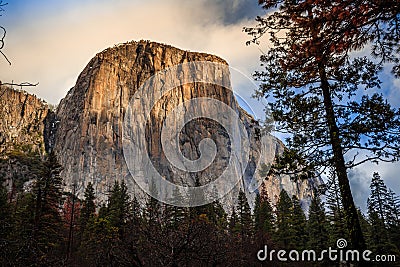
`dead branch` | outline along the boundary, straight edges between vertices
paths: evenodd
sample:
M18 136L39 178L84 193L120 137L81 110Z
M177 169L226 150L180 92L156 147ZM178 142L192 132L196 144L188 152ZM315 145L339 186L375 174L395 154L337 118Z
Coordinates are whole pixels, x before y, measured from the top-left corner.
M36 86L40 83L36 83L34 84L29 82L15 83L11 82L13 83L2 83L0 80L0 85L16 86L23 87L32 86Z
M9 64L11 65L11 63L9 59L7 57L1 50L3 49L4 45L4 41L6 34L6 29L4 27L0 26L0 28L3 32L3 34L1 38L0 39L0 52Z
M5 85L13 87L11 86L17 86L21 88L22 91L22 87L26 87L31 86L33 87L38 85L39 83L34 84L32 83L27 82L17 83L12 82L10 83L2 83L0 80L0 86ZM5 87L3 91L1 91L1 87L0 90L0 99L6 91L6 89ZM1 1L0 3L1 5Z
M5 42L4 40L6 36L7 31L6 30L4 27L0 26L0 30L1 29L3 33L2 32L2 37L0 39L0 52L9 64L11 65L11 63L9 59L7 57L3 52L2 50L4 47ZM2 16L1 12L6 11L3 8L3 6L7 5L9 3L3 3L3 1L0 1L0 16Z

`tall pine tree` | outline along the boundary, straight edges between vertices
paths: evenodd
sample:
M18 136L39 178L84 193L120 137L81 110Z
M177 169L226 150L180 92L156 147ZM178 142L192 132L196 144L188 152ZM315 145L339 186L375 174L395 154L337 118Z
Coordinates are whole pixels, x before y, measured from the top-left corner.
M384 182L380 177L379 173L375 172L370 185L371 193L368 199L367 203L369 211L375 213L384 224L388 224L388 219L392 212L392 208L389 204L389 200L391 197L386 186Z
M238 203L236 207L237 215L237 222L236 224L237 232L240 233L242 240L247 240L252 236L253 230L253 224L250 206L249 206L246 195L245 194L241 189L239 192L238 199Z
M84 195L84 199L82 202L82 208L80 213L79 222L78 243L80 242L83 235L87 227L88 222L93 220L92 219L94 218L96 209L95 202L95 195L93 186L91 182L89 182L85 190Z
M346 224L351 240L352 247L365 248L365 244L358 218L349 182L347 170L368 161L397 161L400 144L400 110L394 109L377 90L380 86L378 74L382 67L366 57L350 59L348 51L354 48L352 29L346 22L346 16L337 6L339 1L331 1L303 0L299 1L283 0L262 0L258 2L268 11L264 17L257 17L258 27L244 29L254 37L253 41L257 43L261 36L269 34L271 46L267 53L260 57L264 70L256 73L255 77L262 82L258 93L258 97L265 97L269 100L271 111L277 125L277 131L290 134L286 141L288 148L278 160L278 170L286 172L308 171L321 173L327 168L334 167L337 176L345 214ZM357 156L346 161L345 154L352 152ZM363 97L355 97L363 93ZM338 17L332 15L341 13Z
M267 192L265 183L262 183L260 193L256 197L254 210L255 230L258 233L271 236L273 229L274 221L273 210Z
M274 236L274 241L282 247L287 249L294 248L295 246L293 241L295 237L294 236L294 232L291 226L292 220L292 205L293 207L292 201L286 191L282 189L279 196L279 199L276 206L276 230Z
M111 225L120 229L121 235L125 224L131 216L130 196L129 196L127 187L124 181L121 182L115 181L113 188L112 188L107 209L108 211L108 218L111 223Z
M301 206L301 204L297 196L293 195L292 198L292 204L291 221L291 225L290 225L293 231L293 238L292 242L293 242L295 248L299 250L307 248L306 247L308 237L306 229L307 229L306 217L303 210Z
M323 202L322 202L318 193L314 191L314 196L312 197L311 204L309 208L309 214L307 223L308 237L308 243L307 247L315 250L320 252L325 249L329 248L328 229L328 225L325 212L325 208Z
M368 214L370 225L370 242L371 250L378 254L389 253L395 253L395 255L398 255L398 251L392 241L393 236L389 232L389 224L391 216L392 208L390 205L391 196L384 182L380 176L379 173L375 172L370 185L371 193L369 197L367 202L368 208Z
M93 186L91 182L89 182L85 190L84 195L84 199L82 202L82 207L80 215L81 222L80 225L83 229L86 222L95 215L96 208L95 203L95 199L96 199Z
M64 238L62 233L63 225L60 210L63 201L62 180L60 173L62 169L61 165L58 162L55 154L51 151L39 172L40 176L36 182L34 190L36 199L35 200L35 215L34 222L33 237L38 247L46 256L40 259L43 264L53 264L61 259L63 242Z
M327 211L327 219L329 222L329 229L330 237L329 235L330 246L335 246L337 240L341 238L348 240L349 236L348 235L348 231L346 226L345 215L344 209L338 183L337 178L333 170L330 174L327 184L328 186L326 197Z

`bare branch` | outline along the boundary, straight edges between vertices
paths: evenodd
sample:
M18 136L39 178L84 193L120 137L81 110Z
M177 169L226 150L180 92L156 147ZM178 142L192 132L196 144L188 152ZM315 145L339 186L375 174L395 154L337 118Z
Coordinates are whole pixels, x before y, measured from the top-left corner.
M6 35L6 29L4 27L0 26L0 30L1 29L3 30L3 34L1 38L0 39L0 50L3 49L4 45L4 39Z
M3 34L1 38L0 37L0 52L9 64L11 65L11 63L4 53L1 50L2 48L3 50L4 45L4 41L6 34L6 29L4 27L0 26L0 28L3 32Z
M21 88L22 90L22 87L27 87L31 86L33 87L38 85L39 83L34 84L32 83L27 82L17 83L12 82L10 83L2 83L0 80L0 86L4 85L13 86L17 86ZM0 90L0 99L6 91L6 89L5 87L3 91ZM0 4L1 6L1 1Z
M27 82L17 83L1 83L0 81L0 85L18 86L21 87L32 86L36 86L40 83L35 83L35 84Z
M3 1L0 1L0 12L6 11L1 7L8 5L8 3L3 3ZM1 12L0 15L1 16L2 16Z
M0 28L3 32L2 37L0 39L0 52L9 64L10 65L12 64L5 54L1 51L4 47L4 40L6 36L6 29L4 27L0 26ZM0 1L0 16L2 16L1 12L5 11L3 10L5 9L1 8L9 3L3 3L3 1Z
M380 156L375 156L373 157L367 157L367 158L356 163L346 164L346 168L351 169L362 164L366 162L372 162L376 164L379 164L379 162L392 163L396 161L397 160L391 159L385 159Z

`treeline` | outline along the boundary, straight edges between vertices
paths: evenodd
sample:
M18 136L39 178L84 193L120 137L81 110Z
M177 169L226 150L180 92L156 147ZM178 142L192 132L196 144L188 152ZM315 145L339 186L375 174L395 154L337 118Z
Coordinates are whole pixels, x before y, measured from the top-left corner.
M0 266L241 266L246 265L255 266L270 263L269 257L265 263L257 260L257 252L267 245L269 250L300 250L311 249L319 252L329 247L337 248L336 243L339 238L349 239L349 234L345 226L345 214L334 175L329 182L324 205L317 192L311 202L308 213L304 214L300 200L282 190L276 206L271 205L265 187L261 187L252 211L244 193L240 192L235 206L227 213L220 202L216 201L205 206L186 208L166 205L150 197L145 203L129 195L125 182L115 182L111 190L107 203L96 210L96 196L91 182L87 186L82 200L71 194L62 191L61 167L57 162L53 153L36 168L36 181L29 190L20 190L13 198L2 186L0 196ZM368 200L368 217L359 212L364 234L368 242L368 249L376 254L399 255L400 238L399 215L400 217L399 198L391 190L387 189L379 174L374 173L371 184L371 194ZM271 264L275 266L335 266L340 263L326 260L312 263L306 262L279 262L275 256ZM175 197L179 199L179 193L175 192ZM347 247L351 248L350 242Z

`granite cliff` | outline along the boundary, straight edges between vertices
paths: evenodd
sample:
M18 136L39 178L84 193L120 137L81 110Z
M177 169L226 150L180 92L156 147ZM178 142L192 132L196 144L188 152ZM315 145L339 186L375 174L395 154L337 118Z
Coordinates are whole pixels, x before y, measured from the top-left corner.
M6 153L23 146L27 149L43 153L45 149L44 145L45 143L44 137L45 127L45 122L49 113L49 108L47 104L33 95L21 90L15 90L10 87L4 85L0 87L0 141L0 153Z
M0 127L2 131L0 137L0 149L4 150L16 144L32 144L35 149L54 150L64 168L62 175L68 188L76 184L78 194L82 194L87 183L92 182L100 200L104 200L109 189L115 180L124 180L131 192L142 194L132 178L125 161L123 150L123 135L124 117L130 101L142 84L157 72L179 64L201 61L228 65L223 59L213 55L185 51L163 44L146 41L122 43L98 53L88 64L79 76L75 85L60 103L55 114L49 111L47 105L33 96L7 89L7 94L2 99L13 99L13 102L6 100L7 105L2 105ZM133 123L146 125L146 145L149 157L156 170L167 180L183 185L203 185L215 179L229 163L232 141L224 128L214 121L204 118L195 119L184 126L180 135L179 148L184 156L192 160L200 158L199 143L203 138L213 139L218 152L212 164L207 168L199 172L182 175L181 171L169 164L160 140L162 127L169 112L177 106L193 98L206 97L219 100L224 103L237 113L241 120L249 137L250 148L248 165L244 171L242 186L247 184L254 175L256 181L265 181L271 201L275 202L282 188L302 199L307 199L312 193L312 188L316 180L294 181L288 176L275 176L265 179L256 169L257 165L270 155L281 152L285 147L278 139L261 152L260 125L238 105L232 92L218 85L195 82L178 86L160 98L156 100L150 114L150 119L135 117ZM229 73L220 73L218 69L213 69L206 75L217 75L225 83L229 83ZM228 204L235 199L240 183L225 199ZM148 94L140 100L145 103L154 101L155 95ZM254 196L248 195L250 202ZM184 75L188 70L182 69Z

